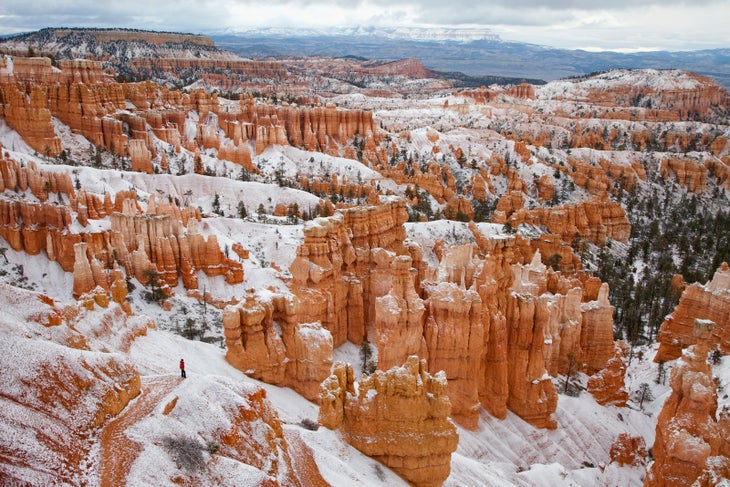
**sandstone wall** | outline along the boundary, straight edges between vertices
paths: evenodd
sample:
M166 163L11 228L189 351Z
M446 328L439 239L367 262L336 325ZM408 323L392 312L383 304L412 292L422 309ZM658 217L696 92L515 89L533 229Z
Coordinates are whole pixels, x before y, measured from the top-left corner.
M696 343L687 350L671 373L670 382L672 393L665 403L657 419L656 437L653 449L654 462L648 467L644 486L692 485L706 470L713 470L711 458L725 456L730 452L730 441L726 434L730 419L730 415L726 411L722 414L717 414L717 391L707 359L711 343L710 338L715 324L708 320L695 320L694 333Z
M387 371L378 371L360 380L356 392L351 368L341 363L335 364L333 375L323 382L320 397L320 423L331 429L340 428L348 442L367 455L376 459L392 469L413 485L422 486L438 486L449 476L451 453L457 448L458 438L455 427L449 422L450 403L446 392L447 382L443 372L433 376L428 373L425 361L411 355L402 366L394 367Z
M253 377L272 384L291 387L308 399L315 400L318 396L320 383L329 375L332 362L333 348L332 335L318 323L297 323L299 303L294 296L277 296L269 300L263 300L254 296L249 296L243 301L235 305L230 305L223 309L223 323L227 349L226 360L234 366Z
M686 287L681 296L678 304L672 313L662 324L659 330L658 339L660 346L655 358L656 362L671 360L679 357L683 349L695 343L694 328L696 319L704 319L713 321L716 326L709 339L711 344L718 347L724 355L730 354L730 267L724 262L714 275L712 280L704 285L697 283L692 284Z

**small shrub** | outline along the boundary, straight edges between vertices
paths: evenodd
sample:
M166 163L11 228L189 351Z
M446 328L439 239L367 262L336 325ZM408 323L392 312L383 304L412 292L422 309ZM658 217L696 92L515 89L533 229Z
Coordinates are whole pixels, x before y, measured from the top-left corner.
M162 446L175 462L178 465L190 471L198 471L204 468L205 462L203 454L204 448L196 439L192 438L170 437L165 437L162 442Z
M312 420L308 418L303 418L300 423L300 426L308 430L313 431L317 431L319 427L319 424L315 421Z
M207 449L208 453L212 455L216 454L219 450L221 445L217 442L212 440L207 442Z
M376 475L381 482L384 482L386 478L385 477L385 473L382 468L383 467L379 464L374 464L373 469L374 467L375 473Z

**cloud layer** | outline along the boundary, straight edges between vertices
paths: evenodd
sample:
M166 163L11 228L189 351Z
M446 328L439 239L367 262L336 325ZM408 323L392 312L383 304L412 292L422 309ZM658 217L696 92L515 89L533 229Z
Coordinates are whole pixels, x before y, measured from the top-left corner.
M103 2L84 0L4 0L0 6L0 34L30 31L45 27L120 27L201 33L228 30L244 30L263 27L310 28L337 26L439 26L488 28L505 39L568 48L635 50L655 49L686 50L706 48L730 47L730 31L725 27L730 15L730 3L726 0L645 0L639 3L634 0L552 0L495 0L476 3L472 0L401 0L395 3L391 0L268 0L264 2L248 0L176 0Z

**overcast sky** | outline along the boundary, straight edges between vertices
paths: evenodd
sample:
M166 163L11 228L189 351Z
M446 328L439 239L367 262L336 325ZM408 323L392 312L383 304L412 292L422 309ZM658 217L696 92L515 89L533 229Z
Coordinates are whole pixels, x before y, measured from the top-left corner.
M113 0L1 0L0 5L0 35L35 30L44 27L118 27L198 33L208 33L225 29L242 30L267 27L312 28L335 26L414 26L487 28L504 40L526 42L554 47L628 51L665 49L670 50L689 50L709 48L730 48L730 0L493 0L489 1L467 0Z

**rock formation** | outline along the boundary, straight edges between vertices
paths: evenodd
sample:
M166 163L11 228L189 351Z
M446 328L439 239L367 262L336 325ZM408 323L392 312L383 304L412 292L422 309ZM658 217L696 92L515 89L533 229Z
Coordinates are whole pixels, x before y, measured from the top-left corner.
M180 208L173 203L158 202L155 194L148 200L147 211L143 212L133 193L122 191L113 197L107 193L103 198L80 189L77 195L69 175L40 169L32 162L25 166L4 157L0 162L0 189L19 193L29 189L43 203L35 203L15 198L0 197L0 234L14 250L36 255L44 251L50 260L58 262L65 271L74 273L74 296L78 297L98 286L108 291L115 280L108 274L118 260L129 274L144 284L148 282L145 272L158 272L163 282L171 287L176 286L180 277L187 289L197 289L196 270L202 270L209 276L223 275L229 284L243 281L243 267L240 262L226 258L214 235L205 239L198 230L197 221L201 218L198 210L190 207ZM110 219L111 230L72 231L74 216L82 226L88 227L89 220ZM68 198L69 206L52 205L48 198L55 193L57 198ZM84 244L83 248L75 250L76 244Z
M61 140L56 137L51 120L52 113L49 109L48 102L44 88L39 85L32 85L27 87L9 80L6 82L0 81L0 114L9 126L19 133L32 149L41 154L56 157L61 151ZM50 69L50 59L41 59L35 58L30 61L41 63Z
M413 485L422 486L438 486L449 476L451 453L456 449L458 438L455 427L449 422L450 403L446 394L447 380L442 372L433 376L427 372L426 361L411 355L402 366L394 367L387 371L378 371L361 379L355 393L354 380L351 367L341 363L336 363L332 375L323 382L320 397L320 423L331 429L340 429L348 442L361 451L388 466Z
M726 91L709 78L695 74L675 70L663 72L660 80L656 80L657 70L616 70L574 83L577 89L581 89L584 99L597 105L612 106L651 106L653 110L665 111L674 115L675 119L688 120L696 118L703 119L712 115L713 110L727 106L728 96ZM576 96L575 91L570 90L569 96Z
M314 107L299 107L286 104L280 107L257 103L251 97L242 97L238 104L226 103L224 108L216 95L200 90L191 93L175 92L149 82L119 84L103 73L100 61L80 60L65 60L59 63L59 69L53 68L49 58L14 58L13 69L0 66L0 115L38 153L54 157L61 153L61 145L51 122L52 115L90 141L98 149L103 148L118 156L129 158L133 171L152 173L157 151L155 137L177 147L184 146L190 150L212 148L219 152L219 158L231 160L252 171L251 152L259 154L269 145L290 145L337 155L357 136L363 139L363 148L372 152L379 136L371 112L342 110L331 104ZM259 73L263 69L271 76L283 75L281 67L275 63L240 60L204 60L136 59L132 64L143 70L176 68L200 70L223 69L225 65L233 73ZM195 137L189 139L185 125L189 113L196 122Z
M480 297L476 291L467 289L452 282L440 282L438 285L426 287L428 314L425 325L424 332L428 352L429 370L434 373L443 369L448 380L447 392L452 403L452 415L461 425L472 429L476 428L480 406L479 400L478 377L473 371L480 370L484 354L484 327Z
M427 357L427 352L424 340L424 319L425 307L422 300L415 291L413 279L411 272L411 258L406 255L393 258L391 266L390 291L386 294L375 299L375 310L374 325L376 332L376 343L379 351L378 366L379 370L387 370L403 362L408 356L415 355L422 357ZM381 281L379 285L386 284Z
M223 323L227 349L226 360L233 365L251 376L269 383L291 387L308 399L313 400L317 398L321 381L329 375L332 362L332 335L317 323L296 323L298 305L295 296L277 296L267 301L259 299L255 296L249 296L238 305L228 305L223 312Z
M648 454L643 437L633 437L626 433L620 433L615 442L611 445L610 454L611 461L622 465L639 466L644 465Z
M613 357L609 360L604 369L600 370L594 375L589 378L587 385L588 390L594 397L599 404L604 405L608 404L623 407L625 406L629 396L625 388L624 377L625 379L626 366L622 360L623 355L621 349L617 346Z
M557 427L557 422L550 416L557 408L557 392L546 369L545 348L545 328L546 322L543 315L545 309L544 300L535 295L516 292L510 295L505 315L507 322L507 360L509 364L507 375L509 390L507 401L507 407L521 417L536 426L553 429Z
M538 226L545 226L548 232L561 236L565 242L571 242L575 236L580 236L600 245L605 244L607 237L624 243L628 241L631 226L627 219L625 210L617 203L613 201L595 199L588 201L549 208L536 208L532 210L521 207L524 203L515 200L516 196L510 194L510 203L499 203L492 219L496 223L510 223L513 229L522 224L530 224Z
M409 251L404 245L405 231L402 225L407 219L404 201L391 199L382 205L342 210L329 219L320 218L304 224L304 242L297 250L297 255L290 267L293 279L292 291L302 302L302 322L319 322L332 333L335 347L348 340L358 345L366 333L366 324L372 324L375 314L375 299L386 294L390 289L390 263L394 255L409 255Z
M656 438L653 448L654 462L649 465L645 486L692 485L706 470L713 470L714 457L727 456L730 451L730 440L727 435L730 418L730 414L717 414L717 392L707 360L713 330L716 326L712 321L696 319L694 330L695 343L684 352L679 362L671 372L670 382L672 393L665 403L657 419Z
M694 161L690 159L679 159L670 157L662 160L660 167L660 175L665 179L669 179L670 176L674 176L678 184L685 187L690 191L696 193L705 193L707 182L707 170L703 164Z
M686 287L681 296L678 304L670 316L660 326L658 337L660 346L654 361L661 362L671 360L679 357L683 349L697 341L694 333L695 319L712 320L716 326L709 339L711 344L718 347L724 355L730 354L730 268L726 262L715 273L713 279L704 285L697 283L692 284Z

